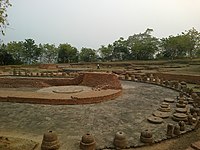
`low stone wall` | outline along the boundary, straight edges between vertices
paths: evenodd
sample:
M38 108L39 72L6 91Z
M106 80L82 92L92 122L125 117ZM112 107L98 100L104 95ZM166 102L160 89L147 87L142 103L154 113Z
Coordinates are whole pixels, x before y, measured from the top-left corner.
M73 85L77 85L81 83L82 79L80 77L73 79L63 78L57 79L59 78L30 78L26 77L20 78L10 78L2 77L4 78L0 78L0 87L7 88L11 88L28 87L34 87L39 88L53 86L58 86Z
M55 69L59 67L55 64L40 64L39 67L41 69Z
M67 104L83 104L98 103L104 101L113 99L121 95L122 89L121 84L116 75L115 74L101 73L89 73L85 72L87 73L81 73L78 77L72 78L55 78L29 77L4 77L0 78L0 87L8 88L29 87L34 87L39 88L53 86L58 86L77 85L81 85L85 86L94 87L93 91L91 91L92 95L89 93L84 93L81 97L77 97L77 96L72 94L72 96L63 98L54 97L55 95L50 96L49 94L45 97L33 92L28 94L27 92L25 95L23 93L19 94L8 92L5 96L4 92L0 97L0 101L7 102L29 103L46 104L58 105ZM30 94L31 96L28 95Z
M160 78L164 78L166 80L176 80L182 82L180 81L184 81L188 83L199 84L200 84L200 76L196 75L181 75L175 74L161 73L154 73L154 76L158 76Z
M41 104L59 105L68 105L85 104L99 103L101 102L115 99L116 98L121 95L122 91L123 90L114 90L114 91L108 94L106 94L102 95L97 93L96 96L91 97L87 96L83 98L71 99L59 99L43 98L37 97L37 95L33 97L24 97L12 96L4 97L0 96L0 101L3 102L9 102L24 103Z
M84 72L86 73L82 73L78 76L74 78L57 78L33 77L20 77L12 78L14 77L9 78L5 77L0 78L0 87L2 87L6 88L6 87L10 88L27 87L35 87L39 88L53 86L57 86L76 85L81 85L93 87L101 86L105 86L105 84L108 89L122 89L121 84L116 75L111 73L98 73Z

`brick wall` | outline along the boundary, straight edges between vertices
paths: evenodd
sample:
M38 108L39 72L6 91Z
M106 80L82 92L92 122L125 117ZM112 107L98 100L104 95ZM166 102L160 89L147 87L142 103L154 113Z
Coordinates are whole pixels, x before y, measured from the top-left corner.
M121 89L121 84L116 75L115 74L107 73L80 73L78 77L70 79L68 78L44 78L32 77L34 78L29 77L25 77L21 78L22 77L12 78L8 78L4 77L0 78L0 87L8 87L12 88L23 87L35 87L39 88L51 86L57 86L76 85L81 85L93 87L100 86L108 85L106 86L110 89Z
M171 80L184 81L188 83L199 84L200 84L200 76L196 75L181 75L175 74L161 73L154 73L154 75L159 77L160 78L164 78L166 80Z
M115 74L109 73L100 73L90 72L86 72L88 73L83 73L83 80L81 84L82 85L93 87L99 86L103 86L108 85L106 86L110 89L122 89L120 81L119 81L117 76Z

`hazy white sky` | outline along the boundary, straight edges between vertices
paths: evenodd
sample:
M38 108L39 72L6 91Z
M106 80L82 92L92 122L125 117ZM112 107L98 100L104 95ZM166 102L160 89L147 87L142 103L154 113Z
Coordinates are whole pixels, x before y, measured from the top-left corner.
M87 47L97 49L102 45L106 45L113 42L121 37L127 38L127 37L136 33L144 32L148 28L154 29L153 35L160 38L178 34L185 30L188 30L194 26L200 32L200 0L10 0L13 6L8 11L9 18L8 19L10 25L6 30L6 36L2 38L4 42L14 41L18 41L30 38L34 39L38 43L49 43L57 45L61 43L69 43L79 49L82 47Z

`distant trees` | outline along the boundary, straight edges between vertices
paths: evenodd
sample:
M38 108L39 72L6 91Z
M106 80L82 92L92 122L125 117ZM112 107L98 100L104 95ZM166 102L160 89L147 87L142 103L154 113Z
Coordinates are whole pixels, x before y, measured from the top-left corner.
M22 41L18 42L13 41L13 42L8 43L6 47L7 52L11 55L12 55L12 56L14 60L14 64L21 64L25 63L24 49L24 45Z
M23 53L25 57L25 62L28 64L32 64L38 62L39 58L39 55L40 57L42 51L40 50L42 49L37 46L39 45L36 45L34 40L32 39L26 39L24 43L23 42L24 48Z
M58 62L61 63L67 63L78 62L78 50L74 47L73 47L69 44L60 44L58 48Z
M134 34L133 36L129 36L128 40L127 41L128 46L129 46L131 51L131 55L132 59L141 60L145 60L154 59L154 54L158 51L159 47L159 43L160 44L157 38L153 37L151 34L153 31L153 29L147 29L144 33Z
M100 52L100 57L102 60L103 61L110 61L112 58L113 48L112 44L109 44L107 47L103 45L98 49L99 54Z
M200 57L200 32L193 28L191 30L185 31L180 34L174 36L170 36L165 38L159 39L153 36L152 35L153 29L147 29L142 33L132 35L125 39L121 37L117 40L107 46L102 45L98 50L83 47L80 51L75 47L67 43L61 44L57 47L53 44L41 44L37 45L33 39L25 39L25 41L15 41L0 45L0 65L17 64L24 64L47 63L72 63L81 61L82 62L108 61L115 61L138 60L165 59L169 59L171 60L179 58L191 58Z
M200 32L193 28L188 31L182 32L182 34L180 35L174 36L170 36L166 38L161 39L161 46L162 50L158 54L157 56L160 58L171 59L182 58L187 57L189 58L198 57L198 54L200 50Z
M98 56L97 55L95 50L90 48L82 48L79 55L80 59L80 61L87 62L92 62L96 61Z
M45 63L57 63L58 57L58 48L53 44L39 44L39 48L41 49L41 53L40 58L39 57L40 62Z
M159 47L160 44L158 39L152 36L151 33L154 31L151 29L147 29L144 33L134 34L133 36L129 36L127 40L121 37L120 39L116 41L112 44L110 44L106 47L107 46L101 46L101 48L99 48L100 56L101 56L103 61L114 60L119 60L117 61L126 60L145 60L154 59L154 56L157 51L158 51Z
M10 65L14 64L14 60L11 54L9 54L6 50L6 45L2 44L1 46L0 44L0 65Z

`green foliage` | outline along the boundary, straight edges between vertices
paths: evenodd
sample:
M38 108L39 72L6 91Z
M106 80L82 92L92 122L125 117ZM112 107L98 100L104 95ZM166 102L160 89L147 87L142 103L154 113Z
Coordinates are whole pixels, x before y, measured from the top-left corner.
M73 47L69 44L60 44L58 48L58 62L61 63L67 63L78 62L78 50L74 47Z
M9 0L0 0L0 31L1 33L0 34L4 34L2 35L6 34L4 33L4 29L6 26L7 24L8 26L7 18L8 14L7 16L7 8L12 5L10 4Z
M100 58L101 56L102 61L110 61L112 58L113 47L110 43L107 47L105 46L100 46L102 47L98 49L98 50L100 54Z
M152 36L151 33L154 30L150 29L148 29L143 33L136 34L134 35L129 37L127 41L127 45L130 47L131 51L131 55L132 59L141 60L147 60L152 59L154 58L154 54L158 51L159 43L158 39Z
M117 60L121 60L119 61L124 60L129 60L130 58L130 53L127 45L127 41L125 40L121 37L121 38L113 43L113 48L112 59Z
M187 57L191 58L196 57L198 56L198 52L200 48L200 33L196 30L193 27L191 30L184 32L180 35L174 36L170 36L167 38L165 38L161 39L161 44L162 50L159 54L159 57L164 58L174 59L179 58Z
M40 62L45 63L56 63L58 59L58 48L55 48L57 47L53 44L40 44L39 46L42 52L42 54L40 58Z
M24 52L24 45L22 41L18 42L12 41L14 42L9 42L6 47L7 52L11 55L12 55L12 56L14 60L15 64L23 64L24 62L24 57L25 59Z
M82 48L80 52L74 47L69 44L61 44L57 47L53 44L41 44L37 45L33 39L27 39L24 41L14 42L16 41L10 42L6 45L4 44L0 45L0 65L13 64L23 64L46 63L71 63L80 61L87 62L92 62L101 60L104 61L113 61L140 60L144 60L157 59L165 59L188 58L186 57L193 58L200 57L200 32L193 28L189 30L184 32L179 35L166 37L160 40L150 34L154 31L152 29L148 29L143 33L135 34L127 38L129 39L120 38L107 46L101 46L97 51L93 49L89 48ZM101 55L99 60L98 52Z
M25 39L25 42L22 44L24 45L23 54L25 57L25 62L28 64L32 64L37 63L40 56L42 52L41 48L40 48L36 45L34 40L32 39Z
M188 36L191 48L190 46L190 49L188 49L188 54L190 58L192 58L198 56L198 54L200 50L200 32L199 32L194 28L190 29L189 31L185 31L187 32L183 34L187 36Z
M6 50L6 45L2 44L1 46L0 44L0 65L10 65L14 64L14 60L11 54L9 54Z
M80 57L80 61L87 62L93 62L97 60L97 56L96 51L90 48L82 48L79 56Z

